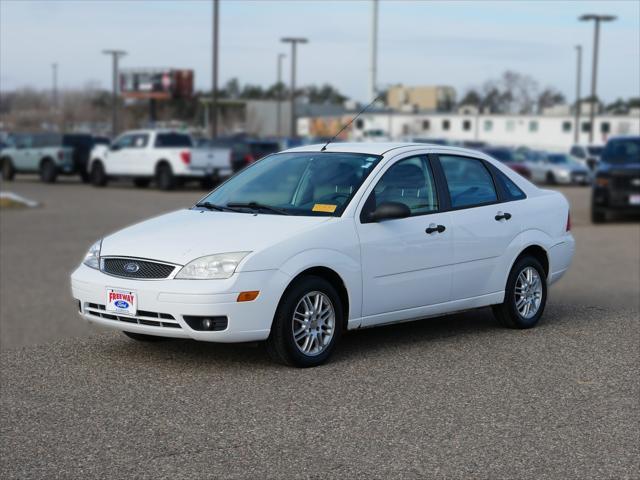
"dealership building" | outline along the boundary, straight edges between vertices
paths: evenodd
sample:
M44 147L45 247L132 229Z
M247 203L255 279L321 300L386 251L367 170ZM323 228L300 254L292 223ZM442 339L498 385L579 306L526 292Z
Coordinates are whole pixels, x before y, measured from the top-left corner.
M442 139L453 141L482 141L493 145L520 146L560 151L565 151L575 143L575 117L569 113L534 115L484 114L472 109L462 109L454 113L438 113L401 112L390 110L368 112L360 116L348 130L342 139L363 140L366 136L365 132L376 132L393 140ZM640 110L635 110L625 115L595 115L594 144L604 144L608 137L618 135L640 135ZM337 116L307 117L298 117L298 134L305 136L326 136L336 132L336 126L348 122L356 112ZM590 124L588 115L583 115L579 123L578 143L589 143Z

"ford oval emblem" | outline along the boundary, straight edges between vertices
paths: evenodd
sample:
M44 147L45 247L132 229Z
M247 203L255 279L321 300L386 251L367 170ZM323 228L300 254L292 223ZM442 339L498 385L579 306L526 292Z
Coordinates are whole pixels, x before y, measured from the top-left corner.
M126 263L123 268L128 273L135 273L139 271L140 267L137 263L131 262L127 263Z
M130 304L126 301L122 300L118 300L114 302L114 303L117 308L124 309L128 309L129 305Z

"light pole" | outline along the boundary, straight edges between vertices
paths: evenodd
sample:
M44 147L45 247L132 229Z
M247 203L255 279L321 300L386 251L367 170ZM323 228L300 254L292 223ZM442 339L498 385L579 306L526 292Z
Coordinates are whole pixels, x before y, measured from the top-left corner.
M212 138L216 138L218 134L218 59L219 37L219 0L213 0L213 17L212 46L213 53L212 72L212 96L210 114L210 134Z
M55 62L51 64L52 70L52 107L54 114L57 112L58 100L57 73L58 69L58 64Z
M112 126L112 136L114 139L118 131L118 87L119 65L119 58L125 56L127 52L120 50L103 50L102 54L110 55L112 58Z
M574 138L574 143L578 144L579 142L580 122L581 104L580 98L581 94L581 74L582 52L582 45L576 45L577 59L576 87L576 96L575 115Z
M378 0L372 0L371 34L370 69L369 101L371 101L377 97L377 41L378 19Z
M590 116L590 122L589 143L593 143L594 131L595 110L596 98L597 68L598 58L599 36L600 24L601 22L612 21L616 19L616 17L612 15L606 15L586 14L579 17L579 21L594 21L594 34L593 55L592 70Z
M287 57L285 54L279 53L277 57L277 88L276 92L277 98L277 124L276 133L278 137L282 135L281 124L281 115L282 93L282 60Z
M295 100L296 93L295 89L296 71L296 63L297 43L304 44L309 42L306 38L296 37L286 37L281 39L281 42L291 44L291 71L290 94L290 123L291 121L290 130L290 136L294 139L297 135L297 127L296 123Z

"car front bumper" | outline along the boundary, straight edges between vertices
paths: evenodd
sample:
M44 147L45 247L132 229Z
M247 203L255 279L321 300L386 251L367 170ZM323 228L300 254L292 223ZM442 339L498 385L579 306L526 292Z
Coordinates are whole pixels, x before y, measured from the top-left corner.
M250 272L240 272L225 280L178 280L174 279L152 280L129 279L111 276L81 264L71 276L71 287L73 298L77 301L80 316L91 323L110 328L134 333L177 338L189 338L200 341L232 343L264 340L268 337L275 312L282 293L290 280L288 276L278 270L269 270ZM123 315L105 311L107 288L133 291L137 294L138 302L136 316ZM226 328L214 331L193 329L184 318L188 316L226 318ZM248 302L236 302L240 291L261 291L255 300Z

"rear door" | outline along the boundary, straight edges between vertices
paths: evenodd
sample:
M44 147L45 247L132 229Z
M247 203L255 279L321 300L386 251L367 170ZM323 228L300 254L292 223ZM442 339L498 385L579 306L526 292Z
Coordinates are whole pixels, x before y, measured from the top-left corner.
M452 300L461 300L497 292L504 289L504 257L508 247L521 232L524 202L512 201L505 202L504 186L495 177L500 170L477 158L445 154L439 154L438 159L446 182L451 208L451 225L453 247Z
M361 257L363 281L363 318L363 326L411 318L413 309L446 302L450 299L451 279L452 236L450 214L442 212L432 168L427 155L416 155L396 161L386 170L369 193L356 224L361 246ZM411 217L377 222L368 222L366 213L384 202L398 202L407 205L411 212Z

